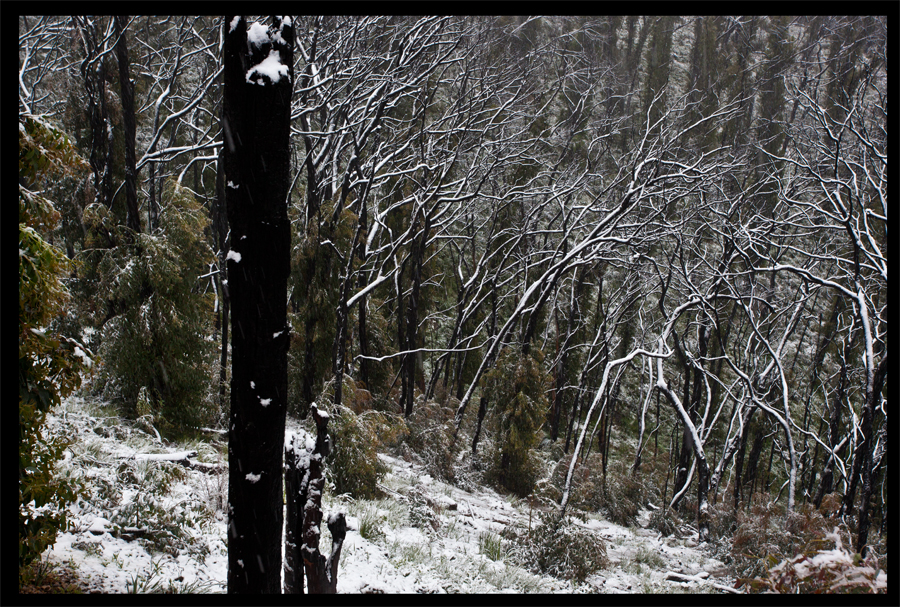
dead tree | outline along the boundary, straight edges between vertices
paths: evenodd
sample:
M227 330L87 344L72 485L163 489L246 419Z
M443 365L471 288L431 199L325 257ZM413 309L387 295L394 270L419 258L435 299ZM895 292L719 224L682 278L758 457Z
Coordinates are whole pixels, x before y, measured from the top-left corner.
M285 594L304 594L304 568L309 594L332 594L336 592L338 566L342 544L346 534L346 518L343 512L333 513L328 516L326 523L332 536L332 552L327 558L318 550L323 516L321 505L322 491L325 483L323 460L331 451L331 443L327 433L328 414L318 410L314 402L309 408L318 429L314 449L310 452L306 446L306 434L295 434L286 441L285 451L286 465L285 483L287 499L285 546L284 589Z

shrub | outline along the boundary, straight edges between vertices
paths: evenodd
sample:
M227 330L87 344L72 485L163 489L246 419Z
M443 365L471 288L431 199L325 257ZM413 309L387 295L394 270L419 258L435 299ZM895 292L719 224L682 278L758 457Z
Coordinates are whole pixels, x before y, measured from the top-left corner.
M591 512L602 512L612 522L622 525L635 525L640 510L646 503L651 490L647 486L647 479L640 473L633 475L628 465L623 462L614 463L608 467L606 483L604 487L601 458L600 454L592 454L578 463L574 472L570 490L570 503L572 507ZM567 456L559 461L553 473L548 498L557 494L561 497L572 456Z
M404 452L412 459L423 466L426 472L436 478L450 482L455 481L456 472L453 466L453 456L451 449L453 430L453 411L448 407L443 407L434 401L417 403L407 423L409 432L404 443L407 448Z
M730 541L737 528L737 514L734 508L730 506L727 502L720 502L716 504L710 503L709 512L709 526L710 538L714 540L727 539ZM693 511L692 517L696 517L696 511Z
M503 533L511 542L510 555L517 563L535 573L546 574L580 583L597 571L608 566L608 562L605 545L596 535L578 526L555 511L539 514L539 523L529 531L518 531L508 528Z
M887 583L886 573L878 568L875 558L871 555L864 559L858 554L852 554L843 548L842 541L836 527L833 532L826 534L826 538L835 544L833 549L819 550L813 555L800 554L790 559L786 559L770 569L765 579L748 581L748 587L754 591L769 591L786 594L813 593L886 593Z
M664 536L671 536L680 537L678 530L682 522L679 516L672 508L664 507L653 511L650 515L648 527L659 532Z
M644 481L640 475L633 475L630 471L630 467L622 463L615 463L608 468L606 483L602 490L602 508L610 521L621 525L632 526L636 524L639 512L646 502L646 493Z
M771 500L767 493L755 493L751 499L750 512L738 511L735 522L737 526L731 545L732 566L737 576L744 578L764 578L770 569L783 560L791 558L798 554L810 555L828 543L829 528L828 521L810 504L801 504L794 513L787 514L783 506ZM849 540L849 533L845 531L845 540Z
M483 442L484 448L473 454L470 449L464 449L452 462L452 467L453 481L455 485L464 490L471 492L477 491L480 487L486 483L485 478L485 469L489 466L484 453L492 444L492 439L487 439Z
M409 521L412 526L426 529L437 530L440 524L439 519L435 510L434 502L429 499L419 485L415 485L408 491L407 496L409 499Z
M327 474L337 494L348 494L358 499L371 499L379 496L380 492L377 485L388 470L387 466L378 459L377 449L379 445L379 430L387 418L371 410L359 416L347 407L341 407L339 413L331 416L329 431L332 441L332 450L327 459Z
M531 355L525 356L510 347L501 352L495 368L485 374L483 382L483 395L494 405L498 416L492 467L489 477L497 484L523 497L530 494L538 477L538 466L534 452L540 439L539 432L549 404L545 394L552 378L541 367L542 354L534 348Z

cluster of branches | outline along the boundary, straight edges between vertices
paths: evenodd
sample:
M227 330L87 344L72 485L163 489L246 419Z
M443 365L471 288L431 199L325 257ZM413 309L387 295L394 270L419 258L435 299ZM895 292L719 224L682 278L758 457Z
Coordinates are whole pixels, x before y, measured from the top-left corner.
M530 356L538 349L553 380L546 417L547 436L574 453L560 507L565 510L578 457L596 443L607 450L613 420L634 417L640 432L633 468L637 474L651 437L661 435L660 398L670 409L675 475L671 506L686 496L696 475L701 536L706 533L709 501L730 486L736 506L763 485L757 471L764 445L771 448L767 481L777 478L790 510L800 498L818 505L827 493L840 492L844 516L858 512L858 550L865 551L876 491L886 477L887 136L886 23L883 18L650 18L298 17L294 22L291 188L293 247L299 254L288 286L297 342L298 400L310 404L326 381L337 411L347 385L383 397L409 417L419 395L453 398L457 433L474 414L473 452L493 406L481 393L481 379L506 347ZM134 111L140 135L134 160L139 226L153 230L159 178L175 175L210 208L217 261L208 278L222 300L228 232L222 214L220 92L222 22L182 17L165 19L25 18L20 21L20 111L66 116L73 101L53 91L62 80L89 111L80 140L89 148L96 198L112 206L116 171L109 105L116 105L104 67L125 35L136 53L129 67L137 73ZM331 366L322 367L315 343L328 335ZM656 429L647 430L648 412L656 397ZM327 303L315 313L304 301Z

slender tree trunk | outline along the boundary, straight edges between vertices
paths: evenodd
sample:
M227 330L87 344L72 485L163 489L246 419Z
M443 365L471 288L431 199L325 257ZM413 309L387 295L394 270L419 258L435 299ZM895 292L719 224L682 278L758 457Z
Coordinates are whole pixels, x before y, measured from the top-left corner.
M425 254L425 247L430 226L428 217L426 214L421 235L415 238L411 254L411 289L407 307L406 324L406 349L410 351L417 349L418 327L418 316L423 258ZM405 376L402 384L404 392L400 399L406 404L404 414L407 419L411 416L414 402L414 392L417 362L417 356L412 353L405 355L403 372Z
M287 391L287 352L290 340L287 319L287 286L290 258L290 235L287 211L290 147L289 136L293 55L293 32L289 21L276 18L264 42L249 41L245 18L228 16L224 22L224 108L226 201L231 233L231 250L227 253L232 311L232 357L231 408L229 427L229 478L228 593L281 593L283 501L283 457ZM277 59L279 81L253 71L265 59Z
M216 277L221 295L221 339L219 377L219 407L221 411L225 411L226 376L227 372L229 339L230 309L229 287L227 277L227 271L226 250L229 244L224 182L225 162L223 145L218 154L216 178L216 193L213 205L213 228L217 249L219 272Z
M367 320L367 296L363 295L358 302L358 324L360 357L360 378L367 390L372 391L373 387L370 383L370 362L366 359L370 354L368 341ZM366 234L368 230L367 219L367 204L362 200L359 222L359 229L362 234ZM360 261L361 269L366 261L366 239L361 237L357 247L357 255ZM364 274L360 271L357 287L361 290L364 286Z
M874 489L873 458L873 451L875 444L873 433L873 420L874 412L880 403L883 384L887 366L887 354L885 354L875 372L873 389L869 392L863 417L862 430L864 438L864 451L861 465L862 481L862 490L860 498L858 539L856 550L865 557L867 545L870 522L870 513L871 501Z
M134 87L129 76L129 61L124 22L128 20L128 16L114 16L114 25L117 38L115 46L119 73L123 120L125 145L125 185L127 220L128 227L137 233L141 232L137 201L136 180L135 134L136 130L134 103Z

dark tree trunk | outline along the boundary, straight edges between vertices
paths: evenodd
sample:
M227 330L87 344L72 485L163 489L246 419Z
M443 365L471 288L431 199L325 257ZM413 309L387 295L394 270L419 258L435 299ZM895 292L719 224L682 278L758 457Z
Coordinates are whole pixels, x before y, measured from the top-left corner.
M411 253L411 289L407 307L406 324L407 322L405 350L411 351L417 349L419 308L423 260L426 253L425 249L430 228L430 221L426 213L421 234L415 238ZM404 370L405 380L402 384L405 392L400 398L405 405L404 415L407 419L411 416L414 402L414 388L416 384L417 366L417 356L411 352L404 357Z
M281 546L283 519L282 469L287 392L287 354L290 330L286 318L290 247L287 195L289 184L289 134L292 81L292 27L277 17L264 44L248 43L247 25L243 17L228 17L224 21L224 108L226 203L231 232L231 247L228 258L232 320L232 370L229 433L229 478L228 593L281 593ZM252 69L269 56L273 49L285 71L276 83Z
M285 446L285 498L286 502L285 531L284 594L304 594L304 567L302 556L303 507L307 500L308 490L308 468L303 466L303 456L306 452L305 434L294 434ZM306 477L307 483L303 482Z
M860 497L858 537L856 551L865 556L867 549L868 534L870 523L870 510L872 495L874 490L873 457L874 442L873 431L873 420L874 412L880 404L883 384L887 366L887 354L885 354L874 374L873 387L867 396L862 423L863 443L860 447L864 449L861 460L862 492Z
M748 488L748 497L752 498L752 495L756 480L759 458L762 452L764 438L765 438L762 426L757 426L753 443L748 457L748 461L745 474L746 479L744 483Z
M85 47L85 57L80 67L86 88L91 135L91 147L89 157L89 163L92 170L95 201L108 207L112 204L105 176L108 158L107 149L108 142L107 131L108 118L106 109L105 72L103 58L98 59L96 27L93 22L80 17L77 21Z
M304 476L308 479L307 487L301 487L302 517L302 546L300 550L306 573L309 594L332 594L336 592L338 566L342 544L347 530L345 517L342 512L327 519L327 525L332 536L332 552L327 558L319 552L320 529L323 516L321 505L321 499L325 481L323 459L330 452L331 446L327 433L328 416L318 411L318 407L312 406L310 410L317 427L317 437L314 451L308 459L310 467Z
M559 432L559 423L563 408L564 393L569 349L569 341L575 333L579 315L579 299L585 279L585 271L583 267L578 273L567 320L566 338L561 346L562 350L559 356L559 361L556 367L555 382L556 386L550 421L551 441L557 441Z
M358 322L360 358L360 378L366 389L371 392L373 388L370 384L370 374L369 370L370 364L366 357L370 355L368 342L367 321L367 295L360 298L358 305ZM359 229L362 234L368 233L367 216L367 205L362 201L359 222ZM366 259L366 238L360 238L357 255L360 261L360 267L364 266ZM357 288L361 289L365 287L364 280L364 275L361 271L358 281Z
M115 46L119 73L122 106L125 146L125 186L127 221L127 226L135 232L140 232L140 221L138 213L136 182L136 174L135 135L136 131L134 101L134 87L129 76L129 61L124 22L128 20L128 16L114 16L114 23L117 39Z
M840 438L841 410L844 405L844 396L847 384L847 365L845 353L840 372L837 395L832 401L832 408L829 419L829 446L834 453ZM819 507L825 495L832 492L834 467L836 463L835 457L829 454L817 493L814 500L815 506Z

